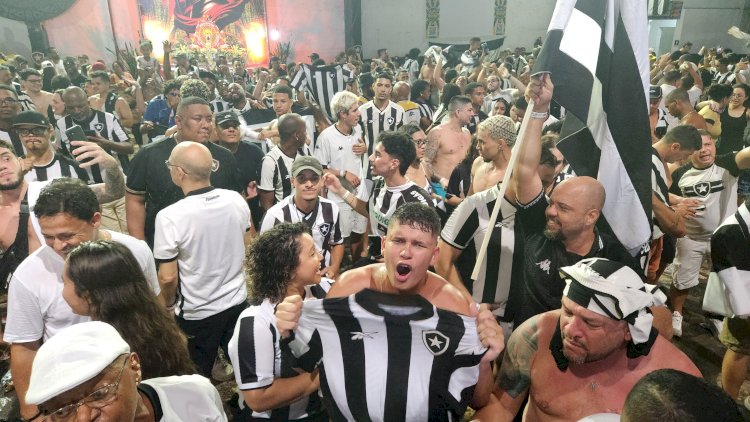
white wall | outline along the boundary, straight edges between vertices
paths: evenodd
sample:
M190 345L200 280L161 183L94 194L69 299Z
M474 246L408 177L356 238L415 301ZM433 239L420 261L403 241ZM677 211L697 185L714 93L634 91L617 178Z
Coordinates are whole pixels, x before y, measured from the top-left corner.
M19 54L30 58L31 50L30 42L26 25L22 22L12 20L0 17L0 28L3 28L0 32L0 51L6 55L13 54Z
M410 48L417 47L424 50L427 45L425 29L426 15L426 9L424 0L362 0L361 5L361 18L363 53L364 57L374 57L378 48L388 48L391 54L395 56L401 56L406 54ZM440 3L445 3L450 0L444 0Z
M648 46L649 48L653 48L658 56L671 50L671 47L669 50L662 51L660 47L662 28L669 27L676 27L676 20L672 19L658 19L656 20L650 20L648 27L649 31Z
M702 0L685 0L681 17L677 22L674 39L679 41L679 45L690 40L693 44L693 52L697 52L701 45L710 46L720 45L731 48L735 51L743 52L747 50L743 43L727 34L726 31L732 26L739 26L742 18L742 12L745 4L745 0L725 0L709 2ZM680 47L673 46L673 50Z
M506 38L503 46L508 48L525 47L527 51L531 51L533 44L537 37L541 36L544 40L554 8L555 2L551 0L508 0L506 19Z

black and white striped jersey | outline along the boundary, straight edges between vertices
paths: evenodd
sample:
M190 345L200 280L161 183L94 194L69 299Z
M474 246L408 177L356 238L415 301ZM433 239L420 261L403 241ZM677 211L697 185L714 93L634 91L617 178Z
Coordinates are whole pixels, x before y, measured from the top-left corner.
M420 98L419 98L414 101L419 107L420 117L420 118L424 117L428 117L431 122L433 118L433 110L430 104Z
M89 175L86 171L78 166L77 162L70 158L56 152L50 162L45 165L34 165L32 169L24 175L24 179L28 182L43 182L65 177L77 178L82 180L87 183L90 183Z
M492 305L493 311L497 316L512 316L514 309L506 309L514 281L519 282L523 276L522 268L523 250L523 233L515 233L522 228L514 223L517 207L503 197L500 203L501 208L496 221L491 231L491 236L478 278L473 281L463 280L477 303L488 303ZM454 210L441 232L441 239L452 247L462 250L461 259L472 259L480 249L487 233L489 220L496 205L499 192L497 185L489 189L469 196Z
M22 90L22 88L20 84L16 82L11 82L17 94L18 100L20 107L20 111L36 111L36 107L31 98L26 92Z
M667 180L666 169L657 151L652 147L652 191L662 203L669 205L668 198L669 200L669 188L667 184ZM652 235L652 240L658 239L664 234L658 226L656 220L654 219L654 225Z
M311 370L320 362L321 389L331 420L416 421L460 420L473 393L479 374L479 364L485 349L478 338L475 319L437 308L419 295L393 295L366 289L347 297L306 301L293 339L288 345L303 370Z
M265 191L271 191L275 192L275 203L279 202L284 198L292 194L293 190L291 180L292 176L291 171L292 165L296 157L289 157L277 146L271 149L263 158L261 164L260 181L258 188ZM297 151L297 155L306 155L303 149Z
M57 125L61 139L60 146L64 153L72 157L72 148L66 134L66 130L74 125L79 125L85 131L93 131L99 133L102 137L111 141L120 143L125 142L129 142L129 139L116 117L111 113L92 109L90 117L84 121L76 121L69 115L58 120ZM86 169L91 179L96 183L103 183L101 170L98 164ZM123 170L127 171L129 163L128 155L112 152L113 156L118 159Z
M711 256L712 268L709 278L718 277L725 287L728 299L735 316L744 316L750 314L750 298L748 294L747 283L750 278L750 256L747 252L750 248L750 231L748 227L750 220L750 212L745 204L741 204L736 213L724 221L713 234L711 240Z
M403 124L404 110L401 106L394 102L389 100L388 104L381 110L371 100L358 108L361 114L360 124L362 128L363 137L368 146L368 157L373 153L375 145L380 134L385 131L394 131L400 128ZM364 169L367 179L372 179L369 163L366 159L364 163Z
M381 237L386 235L388 225L391 217L398 207L408 202L420 202L427 205L434 206L429 194L413 182L411 181L399 186L386 186L383 177L376 177L371 185L372 187L368 189L369 183L361 183L357 195L358 198L363 201L369 201L369 209L371 229L371 235Z
M319 196L318 205L312 212L307 214L297 208L294 202L294 195L290 195L274 205L266 212L260 230L260 234L279 224L287 222L292 223L303 222L309 227L317 249L323 254L325 267L330 266L331 252L331 246L343 244L343 238L339 226L339 208L335 203Z
M330 123L334 121L330 102L334 95L339 92L346 90L347 84L353 77L352 71L342 65L336 65L317 67L302 63L298 71L290 83L291 86L300 91L305 91L309 92L311 99L318 104Z

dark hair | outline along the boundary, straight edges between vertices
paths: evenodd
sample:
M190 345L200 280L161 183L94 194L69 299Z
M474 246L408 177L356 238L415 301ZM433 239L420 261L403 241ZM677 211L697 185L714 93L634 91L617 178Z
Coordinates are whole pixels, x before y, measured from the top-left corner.
M673 71L669 71L664 74L664 80L665 82L670 84L680 79L681 75L681 73L677 70L671 70Z
M387 48L381 48L377 50L377 55L380 56L382 52L387 51Z
M733 90L738 88L743 90L746 98L744 104L743 102L743 106L747 106L750 102L750 87L746 84L742 83L738 83L732 86Z
M673 101L680 101L685 103L689 103L689 96L686 89L680 88L676 88L669 93L665 98L664 102L667 104Z
M444 81L449 83L453 83L458 77L458 72L454 69L448 69L445 73L444 77Z
M177 109L177 114L179 115L186 108L193 105L202 105L209 106L209 103L204 99L199 97L191 96L183 97L179 103Z
M410 92L410 98L413 102L414 99L418 98L421 93L426 89L430 87L430 84L426 81L422 79L417 79L411 87Z
M444 108L447 108L452 98L458 95L461 95L461 89L456 84L448 83L444 85L442 94L439 101L443 104Z
M374 80L375 83L378 79L386 79L393 83L393 77L391 73L389 72L381 72L377 74Z
M51 89L55 91L59 89L65 89L71 86L71 80L67 76L61 75L57 75L52 78L51 83Z
M33 75L41 77L42 73L38 70L32 68L28 68L19 72L19 75L21 79L25 81L27 80L29 76Z
M407 54L407 56L411 59L417 59L419 55L420 51L420 49L418 48L411 48Z
M216 75L212 72L205 70L201 69L198 73L198 77L201 79L207 78L212 79L216 83L217 79Z
M561 133L564 121L564 119L563 119L551 123L544 127L542 134L544 135L547 134L551 132L559 134Z
M516 99L513 103L513 104L517 109L526 110L528 106L528 103L524 97L525 96L520 96L520 97Z
M508 101L504 98L502 97L498 97L493 103L492 107L494 110L494 106L495 108L497 102L502 102L505 106L505 110L503 114L505 116L509 117L510 115L510 105Z
M732 95L733 88L731 86L724 84L713 84L708 89L707 93L710 99L716 101L721 101L728 97Z
M702 141L700 132L693 126L684 124L682 125L678 125L672 128L663 136L662 140L668 144L677 143L680 145L680 149L687 150L700 150L702 146Z
M470 38L469 42L471 43L476 42L481 42L481 39L480 38L475 36L475 37Z
M106 71L97 70L99 71L95 71L88 74L89 78L89 79L98 78L108 83L110 82L109 75Z
M139 263L128 248L122 244L112 241L93 241L83 243L69 253L67 263L67 274L74 284L76 295L88 301L91 318L108 323L115 327L123 338L140 357L144 379L176 375L184 375L197 373L187 350L187 340L176 324L174 319L158 301L147 281Z
M441 229L440 219L434 208L426 204L419 202L407 202L396 209L389 222L389 227L398 224L407 225L425 232L429 233L434 236L438 236Z
M13 156L18 157L18 155L14 147L11 142L0 139L0 148L8 149L11 153Z
M14 98L17 99L17 93L15 89L11 86L10 85L0 84L0 91L7 91L12 93Z
M37 218L54 216L61 213L66 213L80 220L86 221L90 221L99 210L99 204L95 194L84 182L78 179L70 178L59 178L52 181L42 189L33 210Z
M295 113L287 113L279 118L277 126L277 129L279 133L279 137L281 141L285 141L292 138L292 137L305 123L301 116Z
M402 126L397 131L405 133L410 137L415 133L422 130L420 126L418 124L414 123L410 123Z
M700 422L710 420L729 422L744 420L737 405L721 388L702 379L674 369L659 369L644 376L635 384L625 400L622 413L627 415L628 420L635 421L690 422Z
M285 94L291 99L293 98L293 93L292 89L288 86L283 85L279 85L274 88L273 93L276 94L276 93Z
M685 74L687 75L683 75L680 79L680 88L685 89L683 90L688 90L694 86L695 82L691 74Z
M252 302L261 303L265 298L275 303L282 301L286 294L288 286L299 263L299 256L301 252L300 237L310 231L304 223L282 223L259 235L250 245L247 249L245 257L245 269L250 288L250 294Z
M416 148L410 136L404 132L390 131L383 131L379 136L377 142L382 145L386 153L399 160L399 172L402 176L405 175L412 162L416 159Z
M175 89L179 90L181 88L182 82L182 81L177 79L173 79L165 82L163 86L163 93L164 95L168 95L171 91Z
M484 85L480 83L476 82L471 82L464 87L464 95L471 95L476 89L481 87L484 88Z
M188 79L183 82L180 88L180 93L182 98L197 97L202 99L208 102L212 97L213 93L209 89L207 84L199 79Z

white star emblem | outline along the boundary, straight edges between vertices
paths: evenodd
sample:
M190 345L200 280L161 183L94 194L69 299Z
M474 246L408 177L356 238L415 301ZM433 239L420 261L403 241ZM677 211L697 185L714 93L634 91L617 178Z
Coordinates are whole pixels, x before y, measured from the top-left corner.
M442 346L443 342L441 342L437 336L433 337L434 338L429 339L430 345L432 347L440 348Z

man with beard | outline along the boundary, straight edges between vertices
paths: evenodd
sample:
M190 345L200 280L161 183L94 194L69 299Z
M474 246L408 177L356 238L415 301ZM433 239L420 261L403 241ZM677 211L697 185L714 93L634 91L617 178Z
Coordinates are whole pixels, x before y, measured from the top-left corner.
M479 124L477 136L477 148L482 158L483 163L478 166L473 166L472 183L469 191L470 195L490 188L502 180L508 165L516 136L514 123L508 116L493 116Z
M454 168L465 158L467 150L471 147L471 135L466 127L474 118L474 108L470 98L462 95L457 95L451 99L448 108L448 121L437 126L428 132L428 142L423 162L426 172L439 179L442 186L446 188Z
M495 401L474 416L479 421L511 421L518 412L525 398L530 398L524 414L525 421L576 420L599 413L620 414L629 391L640 378L657 369L672 368L700 377L700 372L689 358L653 329L653 317L647 308L661 303L666 297L653 286L645 285L637 273L620 263L601 258L590 258L560 269L560 276L565 279L565 290L561 308L538 315L517 328L511 336L496 380Z

